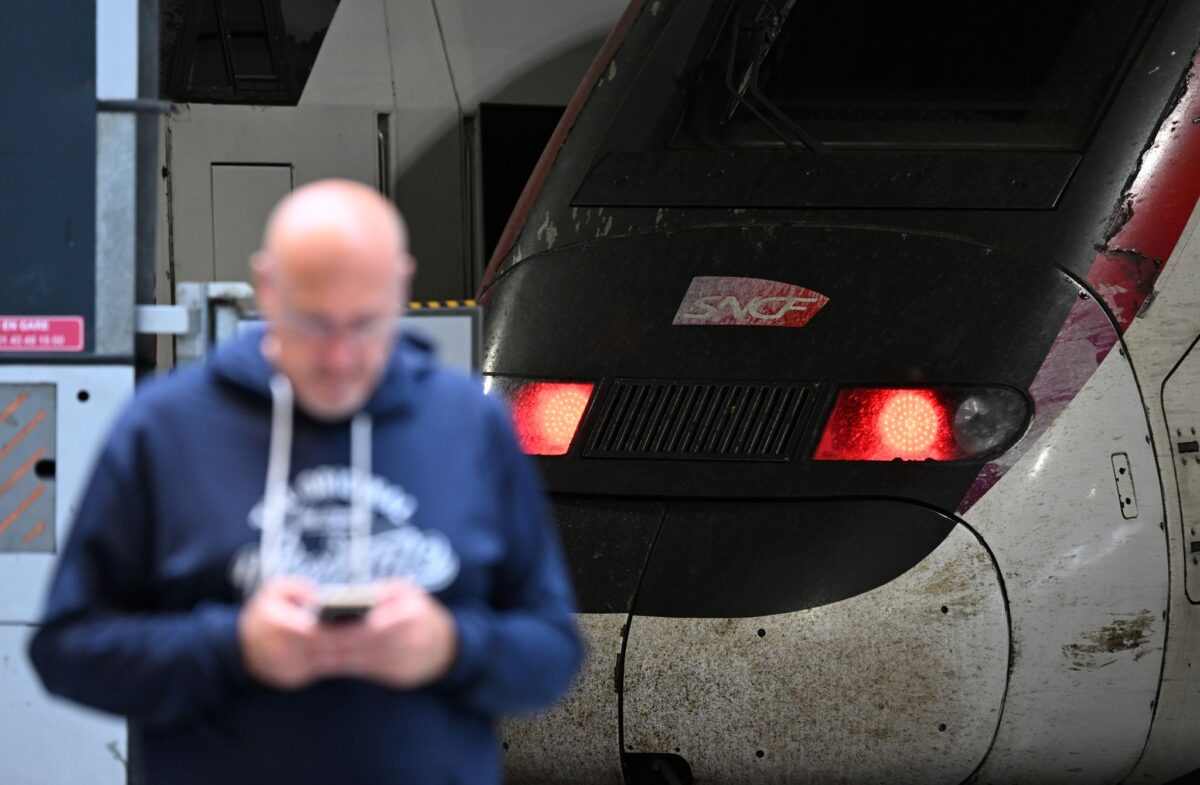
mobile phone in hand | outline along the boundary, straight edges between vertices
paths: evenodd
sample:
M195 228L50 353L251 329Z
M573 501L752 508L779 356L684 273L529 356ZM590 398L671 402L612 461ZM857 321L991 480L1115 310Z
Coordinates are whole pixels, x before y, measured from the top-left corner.
M373 607L375 600L375 586L350 584L348 585L334 585L323 587L320 592L320 609L317 615L320 621L326 623L340 623L356 621L363 618Z
M371 610L371 604L354 604L334 603L321 605L318 614L319 621L323 623L342 623L360 620Z

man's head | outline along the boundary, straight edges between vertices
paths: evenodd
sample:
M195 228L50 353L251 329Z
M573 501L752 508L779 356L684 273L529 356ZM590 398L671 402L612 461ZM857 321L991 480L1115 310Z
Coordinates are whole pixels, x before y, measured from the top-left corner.
M259 304L269 326L263 349L272 363L291 380L299 405L309 414L322 420L339 420L353 415L372 394L385 370L396 338L395 325L407 296L413 262L407 250L407 235L400 215L390 203L373 189L351 181L327 180L305 185L278 203L267 222L262 249L252 261Z

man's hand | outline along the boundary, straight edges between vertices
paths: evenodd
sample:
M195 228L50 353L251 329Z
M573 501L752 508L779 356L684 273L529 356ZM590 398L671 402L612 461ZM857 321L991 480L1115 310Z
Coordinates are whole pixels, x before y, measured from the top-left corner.
M324 676L336 675L345 667L346 653L318 622L316 617L317 595L315 587L301 579L283 578L266 583L249 601L239 617L238 632L244 660L249 672L258 679L274 687L285 689L299 689Z
M448 672L456 654L457 635L453 616L436 599L408 581L395 580L379 584L375 604L362 620L325 624L318 621L318 590L306 581L286 577L267 583L250 600L239 618L239 637L248 671L258 679L280 689L298 689L325 677L360 677L394 688L408 689L428 684Z
M375 605L361 622L333 625L330 632L339 639L337 649L346 655L346 675L354 675L396 688L415 688L435 681L450 669L457 651L457 632L453 618L446 608L420 588L405 580L394 580L379 584Z

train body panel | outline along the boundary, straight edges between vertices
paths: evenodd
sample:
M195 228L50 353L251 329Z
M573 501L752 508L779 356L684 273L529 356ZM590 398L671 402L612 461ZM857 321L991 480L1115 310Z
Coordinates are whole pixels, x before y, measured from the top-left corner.
M1161 782L1200 768L1200 746L1197 742L1197 729L1200 725L1200 676L1195 654L1200 651L1200 596L1193 589L1198 570L1191 544L1200 530L1200 466L1194 453L1179 452L1196 438L1190 429L1200 430L1200 376L1196 375L1197 342L1200 337L1200 209L1196 209L1156 285L1154 298L1133 322L1123 337L1144 399L1160 474L1157 480L1165 501L1163 518L1169 546L1170 599L1169 622L1162 681L1155 708L1154 721L1144 755L1128 782Z
M624 613L580 613L575 617L588 652L582 670L568 695L549 710L533 716L503 718L498 729L505 757L505 775L508 780L520 782L569 782L581 785L621 785L623 781L621 753L615 741L620 737L619 714L615 701L617 693L616 666L620 659L628 616Z
M1009 625L1000 578L985 547L967 527L959 525L920 563L893 581L845 600L791 613L731 618L692 618L634 614L624 661L623 712L625 752L682 756L696 781L739 783L786 780L801 770L809 782L910 783L959 783L979 766L992 743L1003 704L1009 664ZM889 504L879 503L876 513L887 520ZM732 551L727 558L746 559L746 554ZM710 580L719 585L722 576L712 573Z
M1139 758L1153 718L1167 629L1168 579L1166 537L1161 525L1163 506L1157 486L1157 468L1138 389L1127 359L1116 350L1109 352L1090 379L1010 470L963 517L989 546L1002 573L1013 624L1013 666L997 741L980 773L980 782L1042 781L1092 783L1121 781ZM1079 348L1095 353L1095 345L1085 339ZM1130 487L1121 482L1128 472Z

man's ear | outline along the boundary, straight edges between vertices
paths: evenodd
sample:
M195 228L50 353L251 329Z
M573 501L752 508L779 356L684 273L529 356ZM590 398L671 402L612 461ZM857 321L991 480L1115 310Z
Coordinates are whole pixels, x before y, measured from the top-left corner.
M406 307L412 291L412 282L416 269L416 261L414 257L407 253L403 253L399 259L400 274L399 279L399 290L400 304L402 308Z

